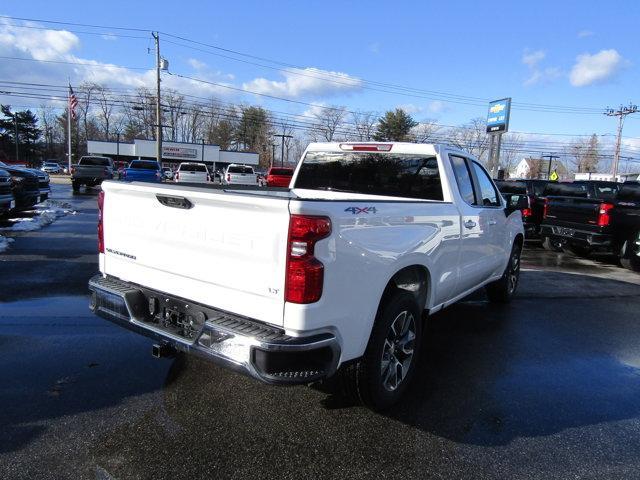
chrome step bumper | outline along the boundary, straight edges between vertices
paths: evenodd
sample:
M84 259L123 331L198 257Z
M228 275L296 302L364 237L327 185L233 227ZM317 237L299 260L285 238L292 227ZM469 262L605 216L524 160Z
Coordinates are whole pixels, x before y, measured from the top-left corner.
M303 337L287 335L282 329L253 320L201 305L111 277L105 277L100 274L89 280L89 289L92 293L90 308L96 314L119 325L185 352L197 354L223 366L242 372L268 383L277 384L307 384L330 376L336 371L340 355L340 347L337 338L330 332L314 332Z

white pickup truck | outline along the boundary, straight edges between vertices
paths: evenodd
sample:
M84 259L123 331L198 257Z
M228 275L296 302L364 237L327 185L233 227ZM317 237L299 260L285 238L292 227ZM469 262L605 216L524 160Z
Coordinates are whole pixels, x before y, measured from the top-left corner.
M516 291L524 235L520 211L510 211L484 168L469 154L437 145L398 143L314 143L309 145L295 172L289 190L260 188L105 182L99 201L99 274L90 280L91 308L96 314L155 339L154 356L169 356L177 350L195 353L273 384L311 383L333 376L370 407L381 410L396 402L405 390L415 370L422 341L423 321L430 315L484 286L491 301L508 302Z

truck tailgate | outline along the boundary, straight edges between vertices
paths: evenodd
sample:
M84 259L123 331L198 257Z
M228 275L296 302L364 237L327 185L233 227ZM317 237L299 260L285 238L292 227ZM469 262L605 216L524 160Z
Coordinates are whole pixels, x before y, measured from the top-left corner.
M289 214L289 200L287 196L252 195L195 187L182 187L178 185L151 185L104 182L104 217L105 254L101 266L102 272L116 277L195 302L277 325L283 324L285 264ZM192 208L179 208L161 203L166 197L183 198L190 202Z
M600 204L603 203L599 200L575 197L547 197L547 208L546 223L562 226L584 228L589 229L597 226Z

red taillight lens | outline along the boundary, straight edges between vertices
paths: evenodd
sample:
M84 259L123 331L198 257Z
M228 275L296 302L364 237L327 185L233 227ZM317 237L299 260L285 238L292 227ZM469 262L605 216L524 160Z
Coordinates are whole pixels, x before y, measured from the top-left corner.
M227 181L230 181L231 177L231 175L229 174L227 174Z
M98 249L99 253L105 253L104 244L104 229L103 220L104 204L105 192L101 190L98 195L98 233Z
M532 214L532 210L529 208L525 208L521 210L523 218L524 217L530 217Z
M604 227L610 225L611 217L610 212L614 207L614 205L609 203L601 203L599 207L598 226Z
M549 204L548 199L545 198L544 202L543 213L543 218L546 218L548 213Z
M293 303L306 304L316 302L321 298L323 286L324 270L323 264L314 257L314 248L316 242L330 235L331 231L331 222L328 217L316 216L291 215L289 229L288 251L285 292L285 300Z

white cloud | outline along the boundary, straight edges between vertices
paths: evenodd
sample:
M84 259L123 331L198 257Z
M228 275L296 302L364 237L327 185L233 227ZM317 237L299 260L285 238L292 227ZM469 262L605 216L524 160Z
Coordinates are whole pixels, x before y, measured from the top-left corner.
M607 49L594 54L585 53L577 56L576 61L570 73L570 81L573 86L580 87L604 82L611 78L624 66L628 63L615 49Z
M549 82L561 76L562 74L561 70L556 67L544 67L540 65L546 58L546 52L542 50L530 51L525 49L521 61L529 68L529 75L523 83L524 86L531 86L536 84Z
M434 100L425 105L417 105L410 103L397 105L396 108L402 109L407 113L413 116L428 114L437 114L442 113L449 110L449 103L438 100Z
M290 69L283 73L284 81L269 80L264 78L257 78L249 82L243 83L243 88L257 93L278 96L288 98L297 98L314 95L329 95L356 91L361 89L362 84L361 80L350 76L345 73L322 70L314 67L308 67L304 69Z
M541 61L545 59L547 53L542 50L538 50L532 52L525 50L522 57L522 63L532 68L536 67Z
M190 66L196 70L200 70L204 69L207 65L205 63L194 58L190 58L186 61Z
M111 34L105 34L101 35L101 38L108 41L117 41L117 37L115 35Z
M578 32L577 37L580 38L584 38L589 37L594 35L594 32L589 30L582 30Z

